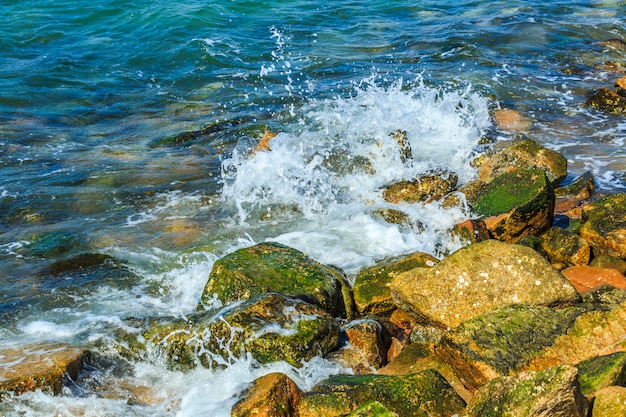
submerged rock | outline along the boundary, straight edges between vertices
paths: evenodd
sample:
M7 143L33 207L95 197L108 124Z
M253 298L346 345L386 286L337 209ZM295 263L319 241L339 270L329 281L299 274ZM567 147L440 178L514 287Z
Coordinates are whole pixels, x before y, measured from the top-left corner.
M626 352L619 352L617 353L595 357L579 363L576 366L579 372L578 379L580 383L582 393L589 398L595 396L596 392L608 386L617 385L623 386L626 382Z
M512 304L523 303L548 306L576 303L580 298L574 287L540 255L528 247L500 242L492 239L467 246L454 253L431 268L417 268L398 275L391 283L391 294L397 306L418 318L445 328L453 328L496 307Z
M337 316L345 315L345 304L342 294L342 275L336 270L321 264L300 251L277 243L269 242L238 250L216 261L202 295L202 304L209 303L215 293L226 304L251 298L257 295L274 292L301 299L319 306L332 315Z
M495 123L498 129L505 131L521 131L526 130L531 127L532 123L530 120L523 116L518 112L514 110L510 109L499 109L494 112L493 117Z
M324 355L336 348L339 342L339 326L332 317L318 307L300 300L289 298L280 294L269 293L227 307L216 315L210 312L200 312L182 319L168 321L152 320L147 323L139 322L129 324L145 328L137 334L128 334L123 338L129 342L129 349L136 354L141 355L151 351L165 356L171 367L185 369L200 365L209 367L227 364L231 359L240 357L247 352L255 359L262 363L285 361L294 366L301 366L303 361L310 360L313 356Z
M292 380L284 374L278 373L271 373L255 380L251 386L242 394L242 398L236 403L231 412L231 417L289 417L294 416L299 402L302 395L302 392Z
M450 172L439 172L421 176L415 180L409 181L402 181L387 186L383 191L383 197L388 203L397 204L401 202L412 203L418 203L422 202L427 203L432 201L439 200L454 190L458 180L458 176Z
M580 229L580 236L587 240L593 248L594 254L598 255L602 254L606 254L624 259L626 259L626 194L616 194L607 196L583 206L582 217L583 224Z
M602 88L589 97L586 102L586 105L605 112L616 114L626 113L626 98L615 91L606 88Z
M502 416L529 417L543 416L558 417L587 417L588 402L581 392L577 380L577 368L566 366L560 366L551 368L542 372L525 372L515 376L508 376L495 379L480 388L465 410L463 417L479 417Z
M495 239L514 243L528 235L537 235L544 231L551 226L553 218L555 200L552 188L544 172L537 169L518 169L501 175L482 187L472 195L468 197L468 201L474 212L483 217L487 227Z
M390 312L396 308L393 302L389 288L393 278L399 274L418 267L429 267L434 265L439 261L431 255L421 252L417 252L401 258L396 258L382 262L375 266L361 270L356 277L353 290L355 303L359 312L363 314L382 314Z
M75 346L57 343L49 344L42 343L12 348L0 349L0 391L10 391L18 395L31 391L39 390L57 395L61 393L65 378L76 379L82 367L84 361L88 358L89 352L85 349Z
M373 400L380 401L387 409L404 417L448 417L463 410L465 403L456 393L439 373L431 369L405 376L388 376L371 374L367 375L344 375L334 376L317 384L311 391L304 394L300 403L298 411L299 417L337 417L347 415L354 411L361 405Z
M530 139L522 139L508 144L481 164L479 170L479 177L482 182L488 183L494 180L503 174L512 172L520 169L533 170L543 170L552 185L558 185L567 175L567 159L559 153L542 146Z

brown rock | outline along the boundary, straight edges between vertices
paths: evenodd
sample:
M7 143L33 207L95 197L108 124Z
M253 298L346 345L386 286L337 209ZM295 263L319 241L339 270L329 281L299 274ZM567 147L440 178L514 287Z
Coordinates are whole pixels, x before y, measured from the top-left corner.
M607 285L620 289L626 289L626 277L621 273L614 269L602 268L589 266L577 265L565 269L561 272L572 284L582 296L602 286Z
M626 417L626 388L619 386L610 386L612 387L607 387L599 391L596 396L594 402L591 417Z
M610 113L617 114L626 113L626 98L616 92L606 88L602 88L591 96L586 102L587 105L596 109Z
M498 129L505 131L520 131L527 130L531 127L532 123L529 119L523 116L518 112L514 110L510 109L499 109L494 112L493 117L495 123Z
M326 358L340 364L346 368L351 368L354 374L358 374L373 373L387 363L387 351L391 343L391 335L385 333L385 329L376 321L372 319L364 319L349 323L344 330L348 343L338 351L333 352L326 356Z
M470 219L458 224L453 227L451 234L454 236L458 236L463 242L474 243L490 239L491 237L489 230L483 220L479 219Z
M552 305L573 303L579 301L579 296L574 287L540 255L529 247L488 240L462 248L431 268L417 268L399 275L391 283L391 294L397 306L417 318L444 328L453 328L496 307L510 304L523 303L535 305Z
M243 394L243 398L236 403L231 413L231 417L290 417L294 415L301 397L303 393L290 378L281 373L271 373L255 380L252 385Z
M409 181L402 181L388 186L383 192L383 197L388 203L397 204L401 202L414 203L422 202L426 203L440 199L450 192L454 190L458 180L457 176L450 172L439 172L431 174L424 175L415 180Z
M540 252L546 256L552 264L561 263L567 265L588 265L591 254L591 249L589 243L578 235L558 227L552 227L547 231L539 236Z
M30 391L34 391L38 389L55 394L60 394L63 386L63 378L67 375L72 379L76 379L84 361L89 353L87 350L74 346L62 344L45 344L41 343L14 348L0 349L0 363L4 364L0 368L0 390L12 391L17 395Z
M626 194L616 194L607 196L583 206L582 219L583 224L580 230L580 236L587 240L591 245L596 255L605 254L622 258L626 258Z

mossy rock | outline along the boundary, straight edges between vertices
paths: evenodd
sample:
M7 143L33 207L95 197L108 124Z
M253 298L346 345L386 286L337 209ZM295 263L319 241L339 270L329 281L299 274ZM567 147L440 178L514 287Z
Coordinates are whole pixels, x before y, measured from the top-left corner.
M298 250L276 243L267 242L238 250L216 261L202 295L202 304L210 302L215 293L225 305L266 293L274 292L298 298L319 306L332 315L337 316L345 316L345 303L342 295L341 274L335 269L321 264Z
M494 238L514 243L525 236L532 234L537 235L549 228L553 220L555 200L553 189L543 170L535 169L519 169L501 175L482 187L477 193L469 198L470 205L475 213L483 217L487 226Z
M447 171L423 175L414 180L408 181L402 181L387 186L383 191L383 199L392 204L397 204L401 202L412 203L429 202L439 200L454 190L458 181L458 175Z
M348 417L398 417L398 414L395 413L388 410L383 404L378 401L370 401L357 408L354 412L350 413Z
M500 376L510 375L522 369L531 359L540 354L543 348L551 346L559 335L565 334L577 317L585 311L581 308L554 309L547 307L518 304L498 308L464 323L444 337L435 349L437 355L452 367L468 389L474 390L487 381Z
M626 388L619 386L610 386L612 387L607 387L599 391L594 399L591 417L621 417L626 416Z
M576 368L568 366L557 366L541 372L525 372L515 376L500 377L491 381L479 389L468 405L462 417L531 417L540 416L563 417L587 417L588 402L582 394L578 385Z
M576 366L579 372L578 379L580 383L582 393L589 398L594 396L596 392L605 387L615 385L624 386L626 383L626 352L619 352L611 354L595 357L579 363Z
M574 197L577 199L585 199L591 197L595 190L594 176L589 170L575 179L569 184L555 188L555 196L559 197L570 196Z
M588 204L583 207L582 216L582 220L583 224L580 229L580 236L586 239L592 245L595 255L605 254L621 258L626 260L626 194L616 194L607 196Z
M607 88L603 88L593 94L587 99L586 104L591 107L606 112L616 114L621 114L626 113L626 98L614 91Z
M591 261L589 265L595 267L615 269L621 273L626 275L626 260L613 256L604 254L600 254Z
M541 170L545 172L547 177L552 185L558 185L567 175L567 159L559 153L541 146L536 142L527 138L500 145L504 147L499 150L486 161L482 163L479 169L479 177L482 182L488 183L503 174L515 171L519 169Z
M165 357L172 368L187 369L201 365L207 367L226 365L231 360L249 353L257 360L262 363L285 361L296 367L315 356L325 355L336 348L339 342L339 326L334 319L318 307L297 299L288 298L280 294L269 293L229 306L216 314L209 312L198 312L183 319L167 320L129 320L129 325L140 329L139 333L134 332L121 336L126 343L122 349L127 355L148 356L152 352Z
M539 236L540 252L546 256L552 264L560 263L566 266L581 265L587 265L591 257L591 248L588 242L577 234L558 227L553 226L544 233Z
M375 266L361 270L357 275L354 284L353 290L355 303L360 313L365 314L383 314L388 313L397 308L393 302L389 288L392 280L396 275L418 267L429 267L434 265L439 261L431 255L421 252L417 252L401 258L395 258L382 262Z
M344 375L334 376L317 384L311 391L304 394L298 408L299 417L327 417L344 416L353 412L361 405L369 401L376 400L381 402L387 409L404 417L421 417L450 416L463 410L465 403L456 393L439 373L431 369L409 375L401 376L389 376L372 374L366 375Z

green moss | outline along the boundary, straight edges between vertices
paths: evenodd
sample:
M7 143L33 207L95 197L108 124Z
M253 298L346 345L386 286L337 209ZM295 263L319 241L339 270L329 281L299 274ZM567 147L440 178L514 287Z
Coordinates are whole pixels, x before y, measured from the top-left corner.
M347 417L397 417L398 415L390 411L381 403L377 401L369 401L364 404L358 408L352 413Z
M545 189L551 190L551 186L543 170L534 169L521 169L508 173L502 174L481 189L472 204L475 212L482 216L491 216L503 213L507 213L517 207L533 203L539 197L545 194ZM545 197L536 202L542 207L546 202Z
M618 352L610 355L596 357L582 362L577 365L579 372L578 379L580 383L582 393L587 396L591 396L598 390L607 386L616 385L623 386L626 382L626 352Z

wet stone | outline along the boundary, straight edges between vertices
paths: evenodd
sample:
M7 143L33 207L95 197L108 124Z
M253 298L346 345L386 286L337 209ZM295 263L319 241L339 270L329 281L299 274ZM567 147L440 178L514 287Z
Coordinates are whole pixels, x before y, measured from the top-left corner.
M607 196L583 206L582 217L582 225L580 231L580 236L586 239L591 245L595 255L605 254L621 258L626 260L626 194L616 194Z
M608 268L618 270L621 274L626 274L626 260L614 256L608 255L602 255L602 254L595 257L589 264L589 266L597 267L602 268Z
M251 386L242 393L242 397L234 406L231 413L231 417L290 417L294 415L301 397L303 393L292 380L284 374L278 373L271 373L255 380Z
M553 226L544 233L540 235L538 241L541 253L545 255L552 264L561 263L567 266L578 265L588 265L591 255L591 248L588 242L577 234L561 228Z
M354 412L350 413L348 417L398 417L398 414L394 413L390 411L381 403L377 401L369 401L361 406L356 410Z
M610 386L612 387L607 387L599 391L594 399L591 417L626 417L626 388L619 386Z
M626 97L623 96L614 91L607 88L602 88L587 99L586 104L591 107L608 113L619 114L626 113Z
M596 392L606 387L615 385L624 386L626 383L626 352L616 352L618 353L595 357L579 363L576 366L579 372L578 379L580 383L582 393L589 398L595 396Z
M412 203L427 203L432 201L439 200L455 189L458 179L456 174L449 172L438 172L421 176L415 180L409 181L402 181L387 186L383 191L383 197L385 201L393 204L397 204L401 202Z

